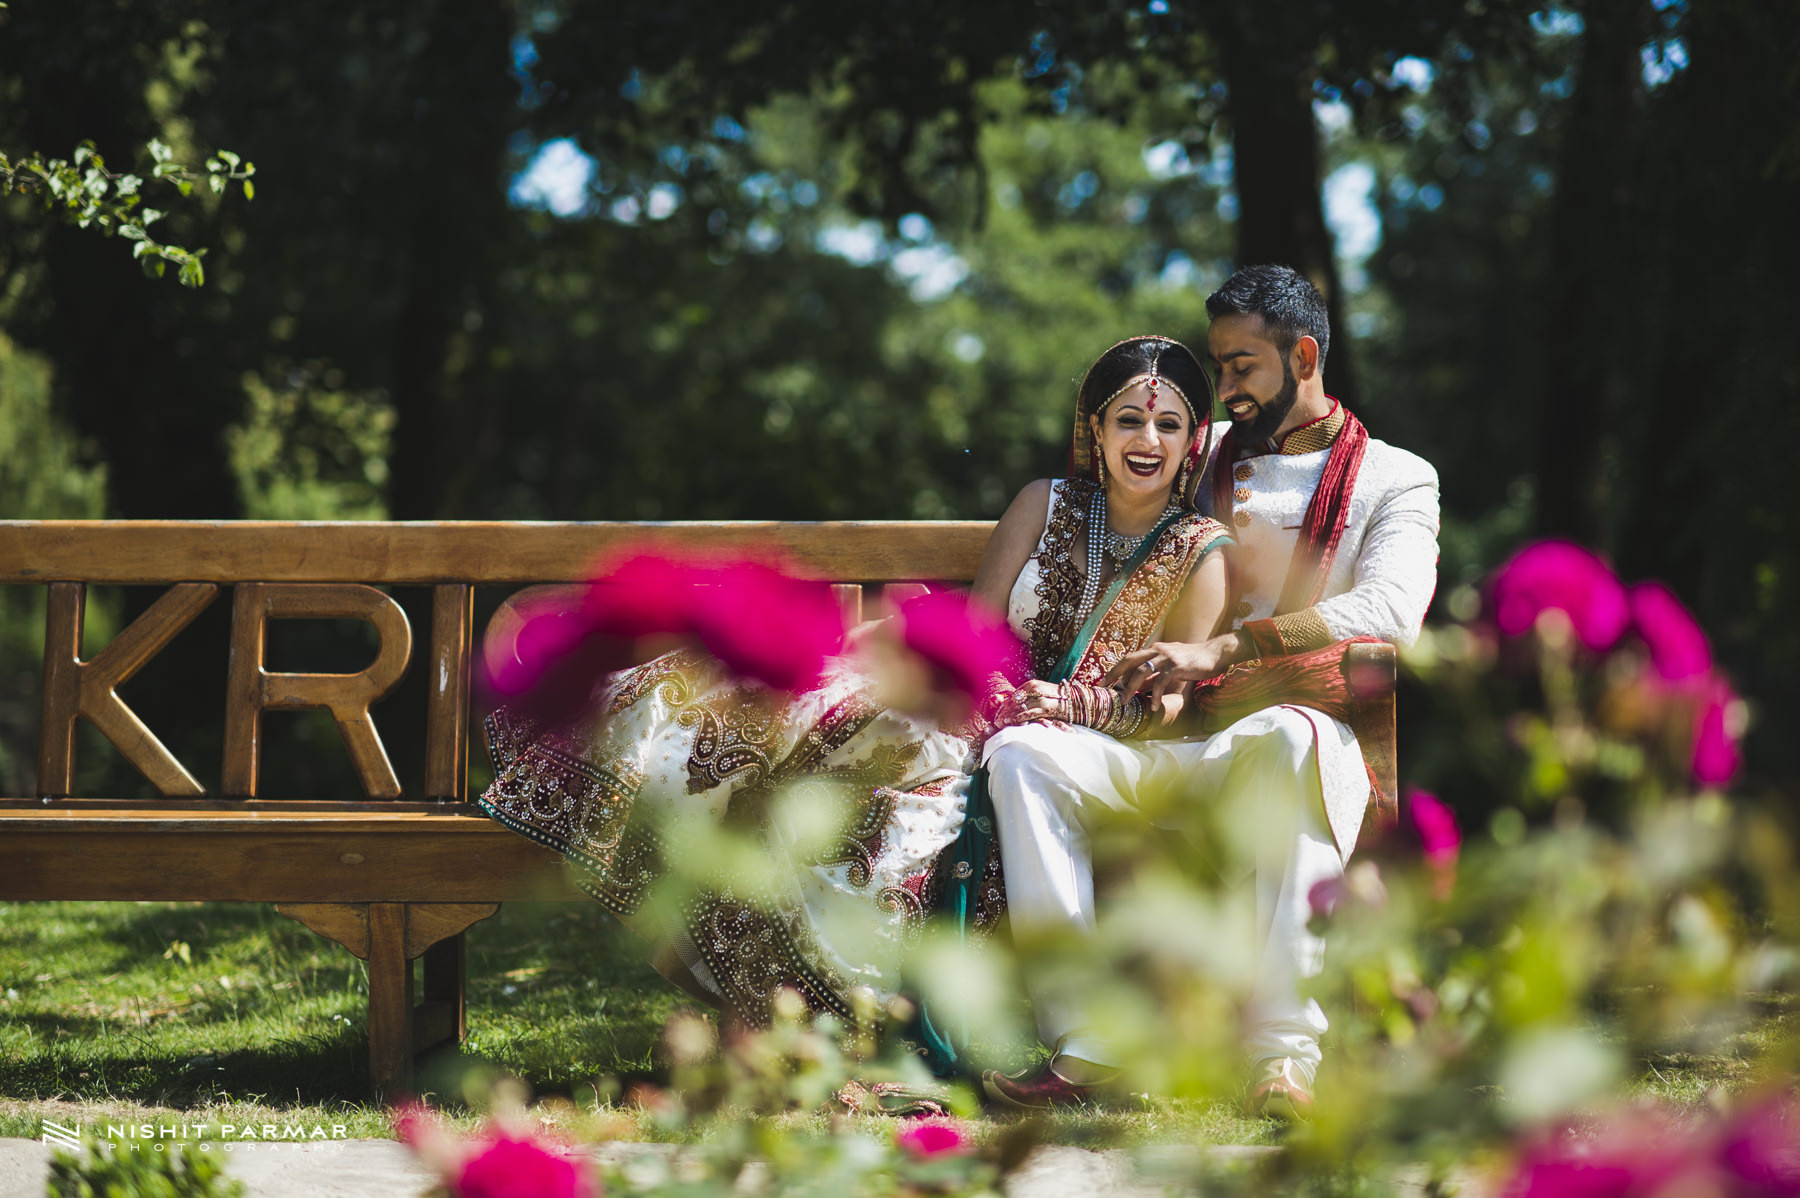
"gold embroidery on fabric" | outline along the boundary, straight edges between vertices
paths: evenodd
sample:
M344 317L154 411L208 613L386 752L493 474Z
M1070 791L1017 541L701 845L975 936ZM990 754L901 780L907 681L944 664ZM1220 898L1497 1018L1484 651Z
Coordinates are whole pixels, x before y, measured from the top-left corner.
M1332 644L1335 640L1326 622L1315 608L1309 607L1302 610L1275 617L1272 621L1284 649L1290 654L1320 648Z
M1328 448L1333 444L1346 421L1346 413L1341 404L1334 407L1330 414L1318 420L1293 430L1280 442L1279 453L1291 456L1315 452Z
M764 693L744 687L682 706L675 717L680 726L696 730L687 765L687 794L698 794L743 777L752 789L769 780L770 752L786 726L786 713Z
M1204 550L1227 532L1222 524L1208 517L1188 514L1166 529L1149 556L1127 582L1100 624L1072 679L1097 685L1112 665L1128 653L1144 645L1167 614Z
M855 1013L843 996L849 986L835 971L819 966L817 948L800 915L785 916L729 895L707 893L693 901L684 920L696 946L733 1009L753 1025L768 1025L776 992L785 988L795 990L812 1010L829 1010L853 1022Z
M503 763L493 785L481 797L480 806L505 826L568 857L596 876L595 886L582 886L615 913L627 914L638 906L645 887L660 871L656 845L630 823L642 778L634 762L609 754L596 761L587 758L581 742L572 736L540 735L515 752L509 741L530 726L502 710L488 717L487 728L496 763Z
M698 649L683 649L664 654L649 662L624 671L618 675L605 710L607 716L615 715L638 702L647 695L661 688L666 701L675 706L688 701L693 693L692 675L706 664L707 657Z
M1077 615L1084 579L1076 566L1075 541L1084 528L1087 510L1097 484L1086 479L1067 479L1057 488L1044 535L1039 578L1035 588L1039 611L1025 622L1024 634L1030 650L1033 677L1046 678L1063 656L1078 630Z

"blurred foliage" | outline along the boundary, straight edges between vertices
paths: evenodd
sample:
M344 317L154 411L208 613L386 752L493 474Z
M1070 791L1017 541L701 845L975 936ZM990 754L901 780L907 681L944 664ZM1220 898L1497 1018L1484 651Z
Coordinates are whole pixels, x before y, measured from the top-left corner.
M1800 1185L1796 1075L1800 1065L1800 898L1793 829L1761 806L1694 780L1692 676L1659 688L1645 676L1658 651L1656 623L1601 648L1581 649L1562 610L1540 600L1521 634L1507 637L1479 615L1443 627L1409 659L1431 697L1461 711L1484 745L1475 772L1491 794L1408 795L1398 828L1367 828L1350 871L1309 894L1314 928L1329 938L1325 972L1308 986L1331 1013L1311 1120L1284 1128L1224 1124L1226 1142L1278 1137L1282 1152L1216 1152L1212 1134L1189 1123L1125 1161L1168 1192L1256 1195L1426 1192L1762 1196ZM853 1021L809 1016L798 993L779 993L771 1026L756 1030L680 1011L663 1027L656 1078L601 1078L573 1096L586 1117L557 1121L574 1136L612 1141L639 1124L683 1146L669 1153L610 1156L611 1192L723 1194L765 1184L780 1192L988 1194L1058 1133L1047 1119L979 1122L966 1084L934 1082L894 1032L912 1013L908 995L881 1009L866 991ZM938 1014L952 1009L985 1032L996 1065L1017 1054L1020 972L1064 988L1122 1061L1123 1077L1094 1096L1104 1110L1229 1109L1242 1102L1248 1073L1240 1021L1261 974L1258 899L1248 880L1272 824L1258 797L1194 793L1177 784L1161 795L1140 792L1140 815L1094 827L1099 933L964 943L933 928L911 943L909 973ZM740 897L762 891L740 879L781 859L753 828L713 833L703 814L674 830L682 864L659 885L673 904L728 877ZM939 1106L931 1153L867 1117L922 1099ZM1530 1188L1528 1172L1543 1160L1572 1162L1563 1187ZM1582 1173L1583 1150L1630 1136L1636 1149ZM1085 1144L1106 1147L1126 1125L1090 1115ZM522 1095L474 1075L464 1097ZM793 805L769 822L787 839L804 815Z

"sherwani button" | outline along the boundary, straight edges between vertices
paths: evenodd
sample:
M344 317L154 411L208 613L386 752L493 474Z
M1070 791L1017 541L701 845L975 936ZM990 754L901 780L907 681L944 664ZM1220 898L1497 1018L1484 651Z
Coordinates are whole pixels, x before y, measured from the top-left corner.
M1250 601L1246 600L1240 600L1236 606L1235 613L1240 618L1246 618L1251 614L1253 607Z
M1240 487L1234 491L1234 500L1239 503L1247 502L1251 497L1251 492L1248 488Z
M1251 478L1254 472L1253 466L1248 463L1240 463L1234 467L1234 477L1238 482L1246 481Z
M1233 516L1233 522L1238 528L1243 528L1249 525L1252 519L1251 515L1248 512L1240 511Z

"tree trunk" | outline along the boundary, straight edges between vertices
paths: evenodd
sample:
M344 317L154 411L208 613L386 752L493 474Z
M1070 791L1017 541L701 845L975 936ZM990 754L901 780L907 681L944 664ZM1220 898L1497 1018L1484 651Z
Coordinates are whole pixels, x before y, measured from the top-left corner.
M1326 372L1327 391L1354 406L1358 395L1342 318L1343 296L1335 260L1333 238L1324 218L1321 193L1319 136L1313 109L1314 66L1309 49L1269 6L1242 4L1216 28L1232 133L1239 265L1277 263L1292 266L1317 286L1330 308L1331 330Z
M1616 311L1613 296L1632 285L1625 273L1634 259L1628 223L1619 217L1629 204L1630 140L1636 124L1646 6L1638 0L1588 0L1582 11L1585 29L1577 88L1564 133L1552 219L1552 250L1548 278L1545 378L1538 390L1540 413L1536 531L1594 545L1605 544L1607 500L1604 468L1624 386L1627 345L1607 317Z
M475 9L447 3L438 8L414 83L413 103L418 123L406 291L395 329L393 395L396 417L387 507L395 519L447 518L466 514L466 496L483 462L482 422L484 365L495 245L505 220L503 167L509 119L518 120L508 60L512 24L506 4L493 0Z

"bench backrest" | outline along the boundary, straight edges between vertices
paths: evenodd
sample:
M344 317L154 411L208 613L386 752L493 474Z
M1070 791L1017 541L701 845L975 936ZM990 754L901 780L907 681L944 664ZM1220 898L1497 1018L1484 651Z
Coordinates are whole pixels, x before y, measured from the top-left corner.
M226 691L222 790L228 798L255 798L258 785L262 711L321 708L333 713L369 798L404 797L368 709L397 686L413 659L411 629L404 612L382 587L429 587L432 593L428 661L425 792L423 799L466 799L476 589L581 581L602 556L631 547L773 553L805 576L833 582L848 621L862 617L864 587L971 581L992 525L977 521L568 523L486 522L0 521L0 583L48 586L37 788L39 797L68 797L74 785L76 721L86 717L166 797L199 797L205 790L116 692L229 586L234 593ZM270 672L266 667L266 633L270 619L358 619L374 627L378 640L374 663L354 674ZM91 585L167 586L165 593L93 657L81 659L86 588Z

